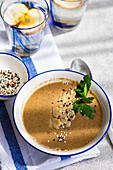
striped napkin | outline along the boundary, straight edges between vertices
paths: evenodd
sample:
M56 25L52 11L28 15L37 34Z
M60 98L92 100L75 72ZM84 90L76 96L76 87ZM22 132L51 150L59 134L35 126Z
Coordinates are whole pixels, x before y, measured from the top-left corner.
M98 156L100 152L99 151L97 147L94 148L80 155L65 157L52 156L41 152L32 147L27 143L24 140L17 131L15 127L13 119L12 112L13 103L14 99L10 99L12 100L4 101L0 101L0 163L3 170L9 170L7 169L13 170L17 169L18 170L35 170L37 169L42 170L46 169L47 170L51 170L55 169L72 164L73 163L94 157ZM23 62L24 61L28 68L30 72L30 77L32 77L43 71L54 69L57 69L64 68L63 64L59 55L59 53L48 25L47 24L46 31L46 32L39 51L34 55L30 57L22 58Z

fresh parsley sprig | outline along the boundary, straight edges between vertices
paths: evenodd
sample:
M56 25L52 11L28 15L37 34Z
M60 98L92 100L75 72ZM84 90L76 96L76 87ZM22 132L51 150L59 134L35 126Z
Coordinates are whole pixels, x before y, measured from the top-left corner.
M93 119L94 108L86 103L92 103L92 99L93 101L94 97L87 97L87 95L91 85L91 80L89 75L87 75L82 78L84 79L80 81L80 84L78 84L76 89L74 89L76 93L76 96L78 100L73 104L73 109L71 110L74 110L75 114L79 112L78 111L80 112L82 116L86 115L87 116L91 119Z

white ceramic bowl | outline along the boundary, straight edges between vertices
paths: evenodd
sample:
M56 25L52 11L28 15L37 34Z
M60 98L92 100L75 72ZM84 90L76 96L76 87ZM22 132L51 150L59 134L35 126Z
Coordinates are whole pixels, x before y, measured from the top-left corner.
M20 82L18 90L19 89L20 89L23 84L27 81L28 81L29 77L29 73L27 68L25 64L24 64L22 60L11 54L7 53L0 52L0 70L9 70L15 73L17 73L20 78ZM16 94L14 95L6 95L8 96L4 95L0 95L0 100L6 100L11 98L16 95Z
M15 100L14 103L13 111L14 121L19 132L22 137L31 145L37 149L43 152L54 155L67 156L71 155L75 155L80 154L89 150L97 145L103 138L106 134L110 126L112 114L111 107L109 100L106 94L99 84L98 84L93 80L92 79L91 89L94 91L98 98L100 102L102 107L103 117L103 122L102 127L99 133L95 139L90 143L83 147L82 148L71 151L54 151L50 149L45 148L41 146L32 140L28 134L27 134L25 129L23 125L22 118L22 111L26 102L26 101L34 90L35 90L42 86L41 84L39 87L39 84L54 78L67 78L80 81L82 78L83 80L83 74L74 71L60 70L49 70L51 71L44 72L33 78L29 81L22 87L17 95ZM55 81L54 79L53 82ZM47 81L46 84L48 83Z

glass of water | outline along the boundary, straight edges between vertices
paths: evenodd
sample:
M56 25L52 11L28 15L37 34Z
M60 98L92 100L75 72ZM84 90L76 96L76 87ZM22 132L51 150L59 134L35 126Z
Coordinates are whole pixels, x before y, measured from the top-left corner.
M88 0L50 0L51 12L53 22L54 26L62 30L71 30L77 27L80 22L87 5Z
M21 1L17 0L4 0L1 5L1 16L4 22L8 36L13 52L14 52L21 56L30 56L30 55L35 53L39 48L43 37L44 36L44 32L49 12L49 8L47 3L46 0L25 0Z

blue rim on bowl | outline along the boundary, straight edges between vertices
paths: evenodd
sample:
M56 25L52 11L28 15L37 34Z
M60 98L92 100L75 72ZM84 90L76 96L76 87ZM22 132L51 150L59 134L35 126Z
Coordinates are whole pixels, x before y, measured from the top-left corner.
M110 102L108 97L106 93L103 89L97 82L92 79L90 80L93 81L101 90L104 94L107 100L109 106L110 116L108 125L105 132L104 133L100 139L90 147L87 149L83 150L83 151L72 154L63 155L59 154L54 154L44 151L43 151L40 149L36 147L29 143L30 142L26 140L19 130L16 123L14 115L14 111L15 103L19 93L24 86L25 86L28 81L23 85L18 92L16 97L14 101L13 108L13 119L16 127L21 137L31 146L39 151L40 151L47 154L55 156L60 156L64 157L69 156L78 155L90 150L96 146L97 146L97 145L104 137L107 133L109 129L111 123L112 117L112 111ZM85 75L83 74L82 73L70 70L58 69L55 70L49 70L41 73L35 76L29 80L30 81L34 78L38 76L42 76L40 75L45 74L51 72L56 72L60 71L71 72L82 75L83 76Z
M8 55L15 58L21 62L22 62L22 63L25 67L27 71L28 75L28 81L30 78L30 74L28 69L26 65L21 59L14 55L9 53L4 52L0 52L0 56L2 54ZM15 95L6 95L8 96L4 95L0 95L1 99L3 97L4 98L8 98L16 96L18 94L13 94Z

